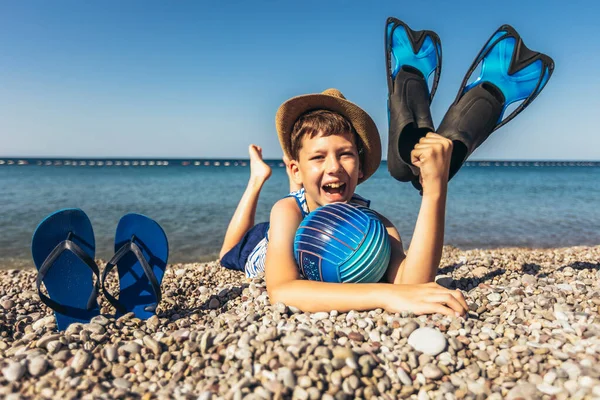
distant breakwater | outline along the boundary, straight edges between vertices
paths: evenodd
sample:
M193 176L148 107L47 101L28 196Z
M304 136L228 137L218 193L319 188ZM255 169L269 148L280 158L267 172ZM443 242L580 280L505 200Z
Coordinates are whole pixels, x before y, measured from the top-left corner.
M136 159L122 158L88 158L84 159L70 158L0 158L0 166L32 166L71 167L170 167L174 166L205 167L246 167L250 164L248 159L161 159L157 158L149 159L140 158ZM469 167L600 167L600 161L468 161L463 165ZM283 161L279 159L266 159L265 162L272 167L284 167ZM387 161L382 161L383 165Z

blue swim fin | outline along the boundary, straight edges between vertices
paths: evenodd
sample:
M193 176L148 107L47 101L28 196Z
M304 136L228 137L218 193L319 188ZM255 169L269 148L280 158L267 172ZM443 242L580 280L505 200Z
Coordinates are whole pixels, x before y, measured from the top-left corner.
M449 178L453 177L471 153L486 140L490 134L510 121L526 108L541 92L550 78L554 69L554 62L548 55L533 51L526 47L517 31L509 25L502 25L491 37L484 46L466 74L456 98L444 117L438 129L439 134L454 142ZM470 77L481 63L481 73L472 83L468 84ZM523 102L508 115L504 116L508 106L519 101Z
M161 284L167 264L168 254L168 241L165 233L158 223L143 215L131 213L122 217L118 224L115 239L115 255L108 262L102 274L102 286L105 297L117 310L117 317L129 312L134 312L135 316L143 320L147 319L154 315L157 306L161 299ZM105 283L107 276L116 265L118 270L120 291L118 300L107 291Z
M55 311L56 322L59 331L65 330L72 322L88 323L92 317L99 315L99 308L97 302L97 297L99 290L99 270L94 260L95 252L95 241L91 222L85 213L79 209L62 209L48 216L37 226L32 239L32 254L35 265L38 270L37 283L38 293L41 301ZM46 288L48 296L41 292L42 282ZM96 276L95 283L92 279Z
M430 110L430 104L435 94L440 77L442 61L442 52L441 41L436 33L428 30L414 31L404 23L396 18L391 17L386 20L385 39L386 71L388 86L388 114L389 130L387 163L390 174L399 181L413 181L419 174L418 168L412 165L410 154L417 142L429 132L434 131L434 126Z

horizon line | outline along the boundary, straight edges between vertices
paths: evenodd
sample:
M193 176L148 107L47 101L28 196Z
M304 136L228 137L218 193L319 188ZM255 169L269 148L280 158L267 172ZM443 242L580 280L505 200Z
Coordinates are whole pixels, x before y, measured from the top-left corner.
M183 162L187 161L191 162L198 161L235 161L250 162L249 158L239 157L21 157L7 156L9 157L0 156L0 160L5 162L10 161L16 162L21 161L108 161L116 161L120 160L127 161L179 161ZM468 159L464 162L585 162L600 163L600 159L595 160L587 159ZM274 162L283 162L282 158L262 158L265 162L269 161ZM387 159L382 159L381 162L387 162Z

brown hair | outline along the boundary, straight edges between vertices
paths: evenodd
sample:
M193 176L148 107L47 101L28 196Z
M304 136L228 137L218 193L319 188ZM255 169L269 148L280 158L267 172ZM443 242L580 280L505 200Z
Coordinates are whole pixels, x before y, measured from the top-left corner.
M324 136L336 135L351 134L359 156L359 165L363 165L364 149L362 141L349 120L337 113L327 110L319 109L306 112L297 119L293 126L291 134L291 154L292 159L298 160L299 154L302 147L302 139L306 136L312 138L320 133Z

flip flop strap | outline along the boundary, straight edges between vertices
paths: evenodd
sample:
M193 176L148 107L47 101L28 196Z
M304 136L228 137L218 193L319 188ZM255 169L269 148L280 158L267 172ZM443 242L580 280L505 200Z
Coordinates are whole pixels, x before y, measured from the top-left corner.
M135 255L143 269L146 276L151 285L151 288L157 300L156 304L160 303L161 299L161 293L160 286L152 269L143 255L143 253L137 244L136 245L131 239L129 242L123 245L107 263L104 269L102 277L102 288L106 298L119 312L123 314L127 313L126 308L113 296L109 293L105 286L105 282L106 278L110 272L117 264L120 259L127 253L131 252Z
M61 314L76 317L82 313L97 307L97 297L100 287L100 276L98 267L95 262L81 247L71 240L67 239L58 244L50 253L46 258L39 269L36 282L39 296L41 301L49 307ZM85 309L62 305L49 298L41 292L41 286L47 273L52 267L61 254L66 251L69 251L78 257L84 264L90 268L96 277L96 281L94 285Z

